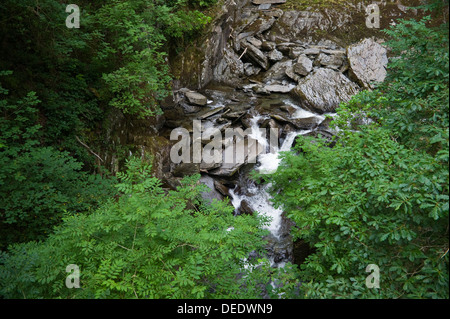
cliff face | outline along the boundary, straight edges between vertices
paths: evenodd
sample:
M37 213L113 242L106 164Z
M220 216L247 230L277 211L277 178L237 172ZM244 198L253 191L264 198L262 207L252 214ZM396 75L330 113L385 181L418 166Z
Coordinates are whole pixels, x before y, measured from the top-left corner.
M174 83L175 90L185 86L194 89L201 89L213 81L237 87L247 75L256 72L242 60L242 55L250 54L257 63L257 67L261 66L264 72L270 65L270 50L262 51L262 56L252 48L256 45L257 49L260 42L266 46L300 42L308 44L315 44L325 41L337 47L344 48L365 38L374 37L381 39L383 35L382 31L399 19L411 18L420 19L424 13L414 9L410 10L400 0L377 2L364 0L336 1L314 0L289 0L285 1L263 0L225 0L217 8L213 22L199 39L171 61L172 71L176 79ZM408 7L420 4L419 0L407 1ZM250 40L250 46L246 44L242 45L242 40Z

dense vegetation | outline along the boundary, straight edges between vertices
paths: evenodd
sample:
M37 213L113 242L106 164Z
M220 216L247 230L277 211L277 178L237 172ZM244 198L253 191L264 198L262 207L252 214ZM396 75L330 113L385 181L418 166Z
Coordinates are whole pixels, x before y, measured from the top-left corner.
M54 0L36 2L28 0L12 1L8 0L0 2L0 21L2 49L0 53L0 203L0 249L11 243L42 239L59 223L64 215L91 212L106 199L114 195L113 179L105 175L100 162L92 153L92 149L109 147L104 141L106 123L109 113L118 110L134 116L147 117L160 111L157 102L169 92L171 79L165 58L168 50L182 44L210 19L194 8L207 5L212 1L77 1L81 14L79 30L66 28L66 3Z
M394 57L389 66L389 77L377 90L359 93L347 104L340 107L335 125L340 129L334 147L319 139L298 137L296 148L297 153L286 153L282 168L268 180L272 183L272 193L277 204L282 206L296 224L295 235L307 241L315 251L302 266L298 275L305 283L302 287L303 296L324 298L449 298L449 171L449 81L448 24L437 28L427 28L425 19L419 22L405 21L385 33L391 38L388 44ZM374 263L380 268L380 289L367 289L365 279L368 275L365 267ZM362 118L370 118L370 123L363 124Z
M102 148L103 123L110 112L118 111L138 117L148 118L160 112L158 102L170 92L171 78L166 61L169 50L181 48L211 19L199 10L216 2L194 0L152 1L140 0L78 1L82 16L80 29L65 28L65 4L55 0L5 0L0 3L1 50L0 63L0 298L260 298L263 292L274 298L448 298L449 263L448 248L448 154L449 150L448 87L448 24L437 28L428 26L426 21L405 21L387 31L393 56L389 66L389 78L374 91L361 93L339 109L336 125L340 128L334 147L319 139L298 138L295 152L285 154L283 164L275 174L263 178L271 182L274 200L296 224L292 234L307 241L314 251L299 270L294 264L275 271L263 257L265 220L258 216L232 216L232 208L224 202L206 202L199 195L203 189L196 175L186 179L178 190L167 191L151 173L149 161L133 158L128 159L122 173L110 176L87 143ZM69 289L65 286L66 266L77 264L81 270L81 289ZM380 289L367 289L365 267L377 263L381 272ZM371 119L369 124L360 123L362 117Z

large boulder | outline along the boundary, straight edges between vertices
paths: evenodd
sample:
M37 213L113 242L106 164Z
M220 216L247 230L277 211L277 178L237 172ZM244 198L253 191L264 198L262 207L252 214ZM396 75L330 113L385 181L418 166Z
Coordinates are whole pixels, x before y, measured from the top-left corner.
M207 98L203 95L197 92L190 91L192 92L186 92L185 95L190 104L201 106L206 106L207 104Z
M291 91L294 95L294 97L298 98L304 107L316 112L321 113L335 112L340 103L349 101L351 97L358 92L358 86L340 73L331 69L319 68L306 77L300 80L298 85L295 89Z
M353 45L352 45L347 48L347 54L349 65L349 73L350 77L359 83L362 87L371 89L376 82L383 82L386 76L386 66L388 62L387 51L383 46L371 39L365 39Z

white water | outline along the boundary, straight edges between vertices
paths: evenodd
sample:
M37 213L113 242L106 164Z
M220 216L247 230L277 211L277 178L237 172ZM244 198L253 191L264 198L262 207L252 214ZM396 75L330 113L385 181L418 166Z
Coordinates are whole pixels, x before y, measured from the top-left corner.
M271 198L267 191L271 184L261 186L253 185L248 188L248 194L244 195L239 195L234 192L234 190L230 190L230 194L232 198L232 203L235 208L238 209L245 198L252 209L262 215L270 218L270 224L266 227L275 238L279 239L280 235L279 232L282 218L281 217L283 210L279 208L274 208L271 202ZM270 153L266 153L264 152L258 156L258 165L256 169L263 174L270 174L276 172L281 162L280 153L290 150L297 136L309 133L311 131L300 131L296 132L292 132L287 135L281 147L277 147ZM258 121L263 118L259 115L252 118L251 122L252 133L248 136L258 141L264 149L267 149L268 143L266 138L261 132L258 125Z

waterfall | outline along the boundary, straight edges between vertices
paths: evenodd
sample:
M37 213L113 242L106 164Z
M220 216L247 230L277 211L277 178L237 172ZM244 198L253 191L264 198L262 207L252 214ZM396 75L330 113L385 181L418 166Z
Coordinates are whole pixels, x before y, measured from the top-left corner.
M231 200L232 205L238 210L243 200L246 200L252 210L257 212L262 215L270 218L270 224L265 226L270 232L272 238L273 254L276 254L275 250L283 250L283 247L278 247L282 241L280 229L282 225L282 217L283 209L273 207L270 194L267 191L271 184L261 185L257 185L253 184L248 186L246 194L237 194L235 190L230 190ZM292 132L288 133L280 147L277 146L273 148L272 152L264 152L257 157L256 170L263 174L270 174L276 172L281 162L280 153L290 150L297 136L309 133L310 131L303 130L303 131ZM252 133L248 136L259 142L263 149L269 147L266 136L261 131L258 122L265 118L260 115L256 115L251 120ZM286 254L282 253L282 257L269 256L272 266L279 267L283 267L285 260ZM288 248L285 248L285 252Z

